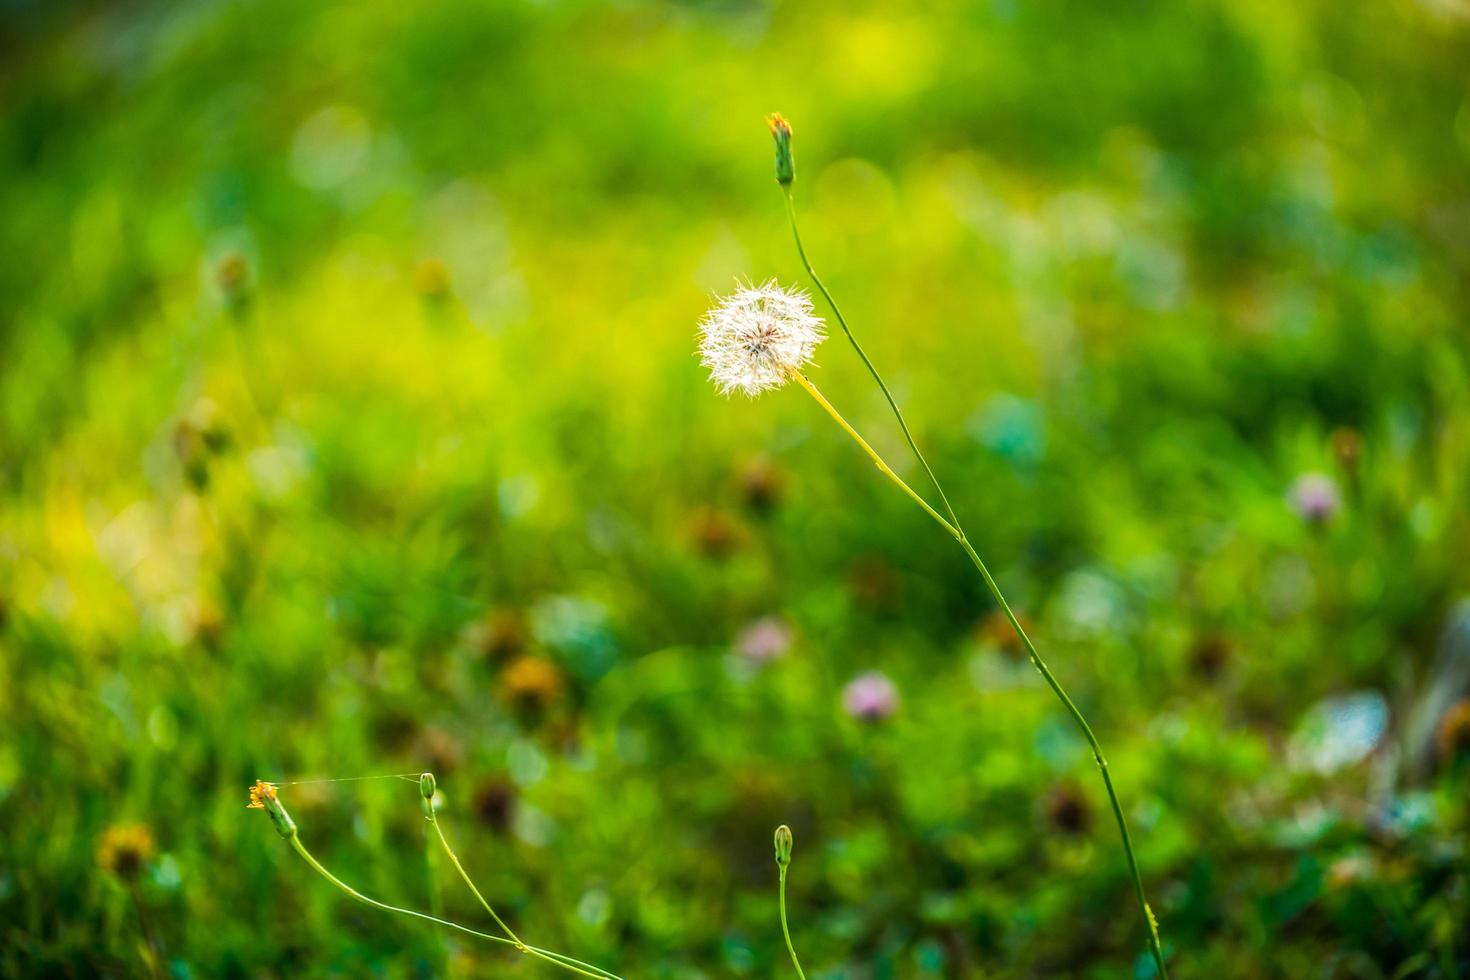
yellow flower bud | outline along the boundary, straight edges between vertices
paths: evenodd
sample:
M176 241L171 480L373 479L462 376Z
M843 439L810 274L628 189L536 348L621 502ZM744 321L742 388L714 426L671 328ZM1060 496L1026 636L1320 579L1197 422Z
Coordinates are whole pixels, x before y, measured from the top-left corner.
M775 156L776 180L783 186L791 184L794 179L794 164L791 149L791 126L779 113L773 113L768 119L768 124L775 143Z

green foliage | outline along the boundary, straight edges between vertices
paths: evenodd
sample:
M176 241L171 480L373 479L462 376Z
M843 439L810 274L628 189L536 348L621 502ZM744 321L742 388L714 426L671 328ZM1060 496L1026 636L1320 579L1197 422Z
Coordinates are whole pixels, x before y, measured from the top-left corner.
M775 905L770 828L787 823L803 845L786 896L802 963L814 977L1148 976L1143 930L1091 758L1012 641L963 555L796 390L748 402L716 398L691 356L696 318L738 275L803 284L771 168L770 111L792 120L805 244L899 401L973 539L1107 750L1174 976L1459 976L1470 972L1467 794L1470 516L1470 236L1470 22L1451 4L989 2L940 4L259 3L20 5L0 49L0 922L0 974L235 976L552 975L512 951L377 913L324 884L245 803L253 781L431 771L464 868L518 936L631 977L783 976L790 968ZM494 924L443 864L425 865L427 823L409 785L396 779L283 788L302 840L336 875L374 898L489 929ZM820 350L820 387L916 489L923 490L880 395L840 337ZM866 724L843 713L843 685L870 669L893 679L898 711ZM1301 475L1329 475L1340 499L1320 521L1292 507Z

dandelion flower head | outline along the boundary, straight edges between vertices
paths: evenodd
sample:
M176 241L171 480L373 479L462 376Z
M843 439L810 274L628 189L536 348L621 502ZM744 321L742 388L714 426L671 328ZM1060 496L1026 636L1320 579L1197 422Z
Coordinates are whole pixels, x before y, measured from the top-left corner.
M814 350L825 337L822 319L813 314L810 296L799 290L781 288L773 279L760 286L745 285L721 300L701 320L699 351L702 365L710 370L710 378L723 395L737 390L750 397L785 384L794 372L811 363Z
M267 802L274 802L277 798L276 785L262 780L258 780L249 790L250 800L246 808L257 809L267 809Z
M108 827L99 842L97 860L102 869L123 879L131 880L137 877L154 854L155 848L153 837L146 826L139 824L121 824Z

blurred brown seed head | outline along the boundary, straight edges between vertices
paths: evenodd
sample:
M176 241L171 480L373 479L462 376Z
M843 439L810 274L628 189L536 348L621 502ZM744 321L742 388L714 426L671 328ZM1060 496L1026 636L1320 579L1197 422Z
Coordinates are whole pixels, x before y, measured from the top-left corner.
M749 460L739 473L739 485L742 497L747 508L759 514L765 514L775 509L784 497L786 481L785 473L776 466L769 457L762 455Z
M1045 803L1045 814L1048 825L1056 831L1069 836L1082 836L1092 827L1093 815L1091 805L1077 786L1064 782L1053 787L1048 794Z
M202 489L208 484L208 468L212 457L223 451L229 445L229 433L220 420L218 408L211 399L201 398L183 415L176 420L172 435L173 448L188 481L196 489Z
M528 629L524 617L520 612L510 609L497 609L490 612L470 627L468 638L472 650L493 663L504 662L523 652L528 641Z
M397 754L415 747L418 734L418 722L416 716L410 711L398 705L383 705L372 715L369 726L374 744L385 752Z
M1189 651L1188 660L1190 671L1196 676L1204 680L1211 681L1216 679L1224 672L1231 658L1231 645L1222 635L1207 634L1199 637L1195 640Z
M690 534L696 548L703 557L715 560L724 559L736 550L739 544L740 530L736 522L726 513L718 508L706 507L695 513L690 525Z
M1436 732L1436 741L1441 760L1448 763L1463 755L1470 755L1470 699L1462 699L1451 706L1441 719Z
M858 557L849 567L848 580L854 599L862 605L873 607L886 607L895 599L898 589L897 575L887 561L878 556L869 554Z
M979 626L978 637L980 642L1014 658L1024 658L1025 654L1024 644L1006 616L1000 609L995 609L986 615ZM1033 628L1032 620L1025 612L1013 610L1022 626L1029 634Z
M218 454L227 449L231 442L231 433L216 403L210 398L200 398L190 409L189 416L204 438L206 446L211 453Z
M476 788L473 798L473 807L476 817L486 826L498 834L505 834L509 832L513 824L517 799L516 789L509 781L498 779L481 784Z
M107 828L100 839L97 854L97 862L101 869L124 880L133 880L138 876L155 853L154 840L148 828L141 824L117 824Z

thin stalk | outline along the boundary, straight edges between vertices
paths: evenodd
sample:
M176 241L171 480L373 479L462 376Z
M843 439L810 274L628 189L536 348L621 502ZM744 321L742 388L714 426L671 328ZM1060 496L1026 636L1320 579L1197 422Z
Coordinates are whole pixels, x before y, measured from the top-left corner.
M827 302L847 339L860 358L879 387L894 415L910 449L927 474L939 497L948 516L948 523L957 528L959 521L937 478L917 444L894 398L880 374L854 335L830 292L820 278L806 255L798 227L791 184L782 185L790 225L798 254L807 274Z
M963 536L956 526L935 511L922 496L917 493L894 472L883 459L828 401L802 372L794 370L790 374L827 412L839 425L864 451L883 474L893 481L933 519L958 540Z
M437 873L437 853L432 840L425 836L425 860L426 884L428 889L430 913L438 918L443 916L443 897ZM451 976L453 972L451 968L449 945L446 936L439 934L439 945L441 968L445 976Z
M1086 739L1102 777L1123 844L1139 907L1147 928L1150 950L1161 980L1167 980L1168 975L1162 952L1155 919L1145 897L1141 878L1126 821L1098 741L1084 717L1042 659L1009 605L992 575L958 524L946 521L895 473L803 374L793 370L792 376L863 450L873 461L879 470L899 487L958 542L981 575L991 595L1025 646L1032 663L1064 706Z
M779 870L779 908L782 931L788 951L794 967L800 980L805 980L805 976L793 945L788 926L786 908L786 886L787 868L783 865Z
M535 947L528 946L525 951L531 955L560 966L574 973L595 978L599 980L622 980L615 975L596 966L582 962L564 954Z
M566 955L529 946L522 942L494 910L479 890L464 868L457 855L450 845L436 817L431 810L429 819L445 852L463 880L487 912L520 950L584 975L597 977L601 980L622 980L614 974Z
M140 888L134 878L127 883L145 943L150 976L161 977L159 948L151 924L150 919L146 912Z
M522 946L506 938L477 930L446 919L380 902L357 891L335 876L316 860L300 840L297 832L293 828L288 838L294 850L319 874L354 900L378 909L430 922L490 941L519 949L580 974L601 979L611 975L590 972L579 968L568 962L562 955L532 946Z
M510 946L516 946L510 940L456 923L452 921L412 910L389 905L371 898L357 891L335 876L316 860L301 842L298 834L293 832L289 838L291 845L306 862L323 877L354 900L378 909L434 923L494 942Z
M992 596L1023 643L1033 664L1071 716L1087 740L1106 789L1126 856L1139 908L1147 928L1150 949L1160 976L1164 980L1168 977L1161 948L1155 918L1145 896L1139 870L1126 821L1099 743L1085 718L1056 679L1037 651L1035 645L1018 620L986 566L965 536L961 533L959 542L983 578Z
M431 809L429 820L437 835L442 847L463 880L490 916L516 946L524 950L525 945L499 916L485 899L463 867L456 854L449 844L441 827Z

